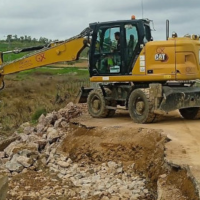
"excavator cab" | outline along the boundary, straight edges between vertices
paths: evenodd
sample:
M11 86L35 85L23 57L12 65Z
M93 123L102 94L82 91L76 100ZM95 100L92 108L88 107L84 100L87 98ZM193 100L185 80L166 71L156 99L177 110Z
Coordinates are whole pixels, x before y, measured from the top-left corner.
M92 43L90 49L90 55L89 53L90 59L90 77L97 76L108 76L127 75L131 75L132 69L135 63L137 58L140 53L146 42L150 41L151 39L150 21L141 19L139 20L130 20L110 22L100 23L96 23L90 24L90 28L93 30L92 39Z

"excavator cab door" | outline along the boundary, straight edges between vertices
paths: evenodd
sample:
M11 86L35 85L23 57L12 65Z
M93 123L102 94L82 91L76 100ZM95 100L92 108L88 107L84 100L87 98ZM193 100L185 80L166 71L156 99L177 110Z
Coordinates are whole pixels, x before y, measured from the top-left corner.
M118 74L121 70L120 67L122 64L121 49L120 42L120 26L115 26L111 27L103 26L104 27L100 27L97 33L97 38L95 42L94 55L94 62L93 64L96 68L99 74L102 75ZM115 34L117 34L118 40L115 39Z
M143 21L128 20L126 21L121 21L105 23L98 23L91 26L93 30L92 42L90 52L90 76L109 76L126 75L130 75L135 62L141 50L141 44L143 44L143 40L145 32Z

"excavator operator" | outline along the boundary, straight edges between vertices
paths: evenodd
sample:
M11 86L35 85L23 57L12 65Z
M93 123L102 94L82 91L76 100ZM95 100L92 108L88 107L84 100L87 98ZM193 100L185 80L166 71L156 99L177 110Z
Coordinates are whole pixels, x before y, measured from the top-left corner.
M113 67L118 61L119 63L119 59L120 59L118 55L118 53L120 50L120 32L115 32L114 35L115 39L117 42L116 47L113 47L115 48L110 51L116 53L116 55L108 56L103 59L102 58L101 65L102 67L100 71L103 73L109 73L110 69L110 67Z
M117 46L116 50L119 51L120 51L120 32L115 32L115 38L117 42Z

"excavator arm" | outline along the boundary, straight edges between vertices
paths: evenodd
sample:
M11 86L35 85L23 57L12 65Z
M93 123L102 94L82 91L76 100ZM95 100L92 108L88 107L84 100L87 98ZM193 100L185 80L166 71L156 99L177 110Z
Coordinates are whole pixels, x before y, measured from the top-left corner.
M80 54L85 47L88 46L88 41L89 40L84 37L90 35L91 29L89 28L85 28L80 34L65 41L60 43L53 43L48 45L48 46L32 48L28 48L20 50L12 50L14 51L0 53L0 87L4 87L3 79L4 75L10 74L26 70L43 66L58 62L67 61L71 61L78 60ZM15 53L34 50L36 49L40 49L38 50L30 53L19 59L10 62L4 63L3 60L3 54L10 53Z

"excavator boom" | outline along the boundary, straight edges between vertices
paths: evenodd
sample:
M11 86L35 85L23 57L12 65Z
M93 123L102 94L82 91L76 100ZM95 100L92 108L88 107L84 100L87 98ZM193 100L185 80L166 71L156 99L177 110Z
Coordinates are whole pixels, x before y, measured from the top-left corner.
M1 60L0 65L0 76L5 76L3 75L11 74L17 72L47 65L58 62L67 61L73 61L78 59L81 52L88 44L87 39L85 39L85 36L89 34L90 30L91 29L87 28L85 30L80 33L80 34L61 43L54 43L42 48L43 47L37 47L41 50L38 50L26 55L20 59L5 63L4 64ZM34 50L38 48L28 48L20 50L15 50L11 52L16 53L18 53L15 51L17 51L21 52ZM4 52L7 53L11 53L9 52Z
M16 61L10 62L5 64L1 66L2 72L0 74L5 75L25 70L43 66L58 62L65 61L70 61L77 60L79 55L79 52L85 47L84 42L84 38L78 38L67 42L65 42L56 46L48 48L48 47L27 55L24 57Z

